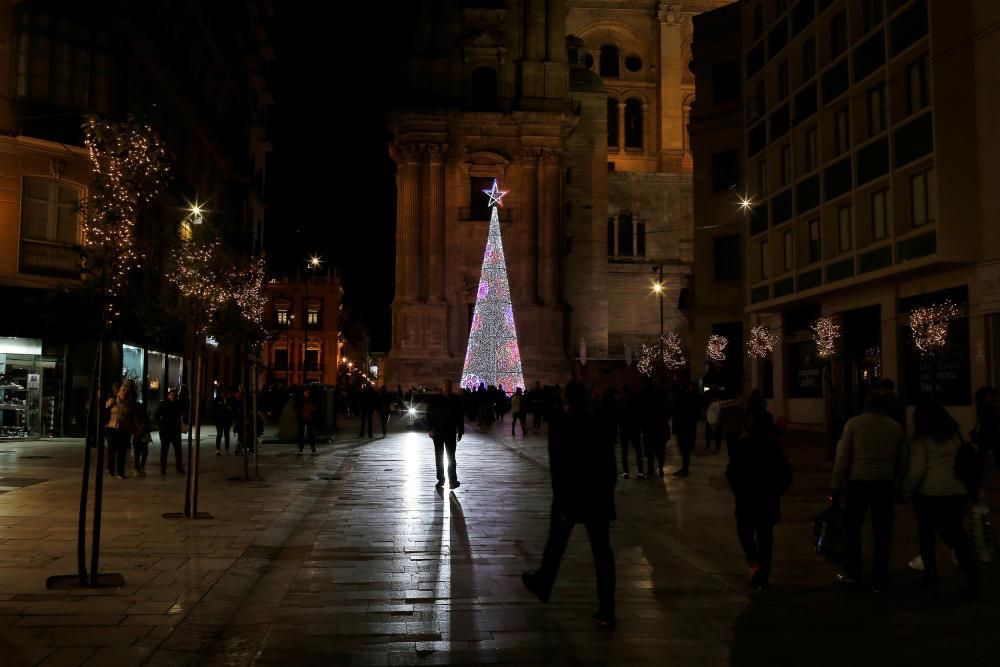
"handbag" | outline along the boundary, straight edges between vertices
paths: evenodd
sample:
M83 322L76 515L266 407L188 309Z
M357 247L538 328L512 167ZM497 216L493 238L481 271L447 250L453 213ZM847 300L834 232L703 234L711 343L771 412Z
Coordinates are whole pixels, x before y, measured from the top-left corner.
M967 518L970 538L972 543L974 553L978 561L984 563L992 562L997 553L997 536L992 521L989 506L981 499L972 506Z
M839 503L833 502L826 508L813 516L813 542L815 551L821 555L828 561L834 564L838 564L843 560L845 551L845 535L844 512Z

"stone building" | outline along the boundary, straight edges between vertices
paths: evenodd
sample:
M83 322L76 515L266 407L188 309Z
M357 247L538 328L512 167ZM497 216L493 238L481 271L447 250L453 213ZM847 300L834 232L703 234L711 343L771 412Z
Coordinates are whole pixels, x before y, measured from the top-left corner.
M386 368L388 382L404 384L460 375L490 214L481 191L496 177L510 193L500 214L515 314L526 381L564 382L571 358L624 359L626 352L659 332L659 310L650 290L654 271L662 267L665 283L665 328L686 331L686 322L676 306L691 263L691 159L685 124L694 88L689 68L691 15L723 3L579 2L560 0L510 0L506 2L412 3L404 20L412 27L401 63L398 96L390 116L390 152L397 165L397 253L392 345Z

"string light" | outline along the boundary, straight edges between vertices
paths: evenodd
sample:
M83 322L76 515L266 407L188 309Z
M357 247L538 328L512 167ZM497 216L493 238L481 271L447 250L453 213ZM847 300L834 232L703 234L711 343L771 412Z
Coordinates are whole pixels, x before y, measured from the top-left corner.
M648 377L653 375L658 365L662 363L665 368L672 370L680 368L686 365L687 361L684 354L681 338L675 331L670 331L652 344L643 344L640 350L637 365L639 372Z
M726 359L726 348L729 342L726 337L718 334L711 334L707 342L706 349L706 356L711 360L717 362L724 362Z
M757 359L762 359L770 356L773 352L775 346L780 340L780 334L763 324L760 324L750 329L750 337L747 343L747 352L750 357Z
M491 219L481 272L460 387L474 390L480 384L502 387L511 393L517 388L525 389L499 221L498 208L506 191L500 191L495 179L492 188L484 191L490 199Z
M909 324L916 348L925 356L933 355L946 345L949 329L949 319L959 316L959 308L948 299L941 303L918 307L909 313Z
M246 337L253 344L258 344L267 338L268 333L264 325L264 311L267 299L264 290L264 286L266 278L266 264L263 257L258 256L251 259L247 266L241 270L233 272L230 281L229 294L244 322L247 326Z
M135 248L135 226L139 206L152 200L162 188L169 173L168 155L165 146L149 125L139 123L131 116L119 122L102 119L90 114L83 125L84 143L91 163L92 177L83 226L83 244L95 266L100 266L106 279L105 290L106 301L105 322L118 316L116 302L127 287L129 274L141 265L144 256Z
M220 270L224 260L219 242L213 241L192 241L182 245L173 252L174 271L170 275L171 282L175 285L182 297L193 303L200 324L197 333L202 336L214 322L220 310L230 297L226 283L231 279Z
M819 317L810 327L813 332L813 337L817 347L817 355L821 358L825 359L833 357L836 353L837 343L841 336L841 328L832 317Z
M881 351L879 346L868 346L865 352L866 360L872 367L872 371L876 377L881 377Z

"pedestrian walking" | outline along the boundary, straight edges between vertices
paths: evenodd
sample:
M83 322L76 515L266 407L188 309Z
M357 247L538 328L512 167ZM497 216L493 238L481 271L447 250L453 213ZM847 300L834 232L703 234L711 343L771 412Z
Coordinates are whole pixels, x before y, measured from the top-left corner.
M734 496L737 534L750 568L750 585L757 590L764 590L768 584L772 567L773 549L773 527L781 520L780 503L781 497L792 485L792 472L786 456L772 436L773 426L770 421L770 414L764 413L751 424L750 434L739 442L734 450L726 471L726 476Z
M532 415L532 429L535 434L540 433L543 415L546 401L544 391L540 382L536 381L534 388L529 393L528 400L529 404L528 408Z
M716 451L721 451L723 432L721 424L721 403L718 397L714 393L710 393L705 411L705 430L706 450L711 450L711 446L714 441Z
M666 453L666 445L670 437L670 406L668 397L664 389L649 383L643 391L642 422L643 438L643 446L646 458L646 467L647 473L651 478L656 470L657 477L663 477L663 471Z
M511 398L511 412L512 416L511 429L512 436L514 437L517 424L520 423L522 430L522 436L526 435L526 418L527 402L521 387L517 387Z
M134 424L132 440L133 460L136 473L140 476L145 476L145 466L151 441L151 420L144 403L135 403L134 408Z
M446 452L448 457L448 475L451 489L459 488L460 484L457 473L456 449L464 434L464 416L460 398L452 391L453 385L451 379L445 379L443 387L443 393L434 397L431 401L428 410L429 435L434 444L437 481L436 488L443 488L446 480L443 458Z
M721 429L725 436L728 456L731 461L740 439L745 434L744 425L744 412L741 399L737 396L735 399L721 403Z
M213 412L216 428L216 442L217 456L222 456L221 446L224 441L226 454L229 455L230 439L230 431L233 427L234 413L233 396L231 390L227 389L224 390L220 388L213 400Z
M310 389L307 388L303 390L300 400L298 401L297 420L298 445L299 455L303 455L305 442L308 440L312 454L316 454L316 438L315 429L317 408Z
M974 593L979 591L981 582L979 569L969 538L962 527L970 497L974 498L978 491L978 459L970 453L975 469L970 480L965 483L960 479L963 463L959 458L963 443L957 424L945 408L935 401L927 401L914 412L909 471L903 486L903 497L912 496L917 522L921 558L924 565L922 579L924 584L937 584L937 578L935 534L939 534L954 554L966 577L968 590Z
M383 385L378 392L377 397L377 407L382 434L382 437L386 437L393 400L392 394Z
M370 385L366 385L359 393L359 411L360 423L359 438L363 438L365 433L366 426L369 439L373 438L373 421L377 398L374 391Z
M616 419L618 427L622 473L622 479L629 479L629 471L628 458L630 449L634 450L638 480L644 479L643 459L640 441L640 418L641 408L639 399L630 386L624 386L623 396L616 402Z
M615 519L614 491L616 471L613 443L605 434L609 429L587 405L587 392L583 385L574 381L567 385L565 394L566 408L562 413L550 413L549 456L553 492L549 530L540 569L522 573L522 584L543 602L548 602L568 540L574 526L581 522L587 530L593 556L597 581L598 609L592 617L595 623L612 629L616 623L614 604L616 578L614 557L610 542L610 522Z
M694 447L700 410L700 405L694 382L690 382L678 397L673 415L674 430L677 437L678 445L682 458L682 465L680 469L674 472L674 476L683 478L689 476L690 461L691 453Z
M872 388L864 398L864 412L847 421L837 448L832 479L832 488L835 501L839 503L841 496L846 496L845 517L845 549L844 570L837 577L838 581L849 586L860 585L863 573L861 531L866 516L870 511L873 531L873 570L871 582L873 592L882 592L887 588L894 502L901 489L901 484L908 470L908 451L902 427L885 414L880 391Z
M177 390L172 388L167 391L167 398L159 404L154 414L154 418L158 425L160 444L160 463L161 475L166 474L169 448L173 448L176 468L177 473L185 473L182 463L181 440L183 415L182 410L182 405L179 400Z
M135 429L134 400L131 383L126 383L120 387L115 397L107 402L106 406L109 411L109 419L106 425L108 432L109 476L125 479L125 462L127 453L130 449L132 436Z

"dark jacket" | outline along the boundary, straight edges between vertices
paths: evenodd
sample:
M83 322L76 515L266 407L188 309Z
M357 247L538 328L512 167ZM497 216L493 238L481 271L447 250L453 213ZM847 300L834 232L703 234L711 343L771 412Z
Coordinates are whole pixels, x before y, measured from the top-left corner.
M430 402L428 408L428 418L429 430L434 433L434 438L445 438L451 436L464 436L464 416L460 397L454 393L447 396L442 394L434 397Z
M726 476L735 497L736 513L737 518L765 518L772 523L778 523L780 519L780 498L792 485L792 472L785 453L772 438L747 436L740 441L727 468Z
M158 425L160 431L169 434L177 434L182 430L181 423L183 413L183 407L180 400L173 401L166 399L159 403L154 415L154 418Z
M697 396L694 392L686 389L678 396L673 413L673 421L674 429L679 438L687 437L692 438L694 437L701 409L701 406Z
M553 493L553 507L559 513L565 515L573 522L584 522L592 520L615 520L614 490L617 474L613 441L601 436L608 428L602 428L601 418L586 410L580 409L553 416L550 426L548 444Z

